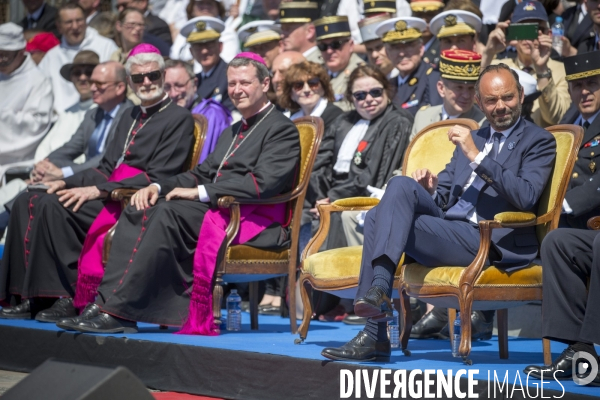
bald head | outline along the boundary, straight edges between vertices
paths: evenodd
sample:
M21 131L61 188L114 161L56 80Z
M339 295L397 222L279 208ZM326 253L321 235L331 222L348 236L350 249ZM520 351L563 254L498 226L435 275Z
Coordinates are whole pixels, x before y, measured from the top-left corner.
M307 60L300 52L294 51L286 51L281 53L273 60L272 67L272 72L273 76L272 79L273 87L277 96L280 96L282 93L282 84L285 78L285 74L291 65Z
M121 63L114 61L109 61L97 65L93 71L91 79L92 85L93 101L101 108L105 111L110 111L124 100L126 93L126 73L125 69Z

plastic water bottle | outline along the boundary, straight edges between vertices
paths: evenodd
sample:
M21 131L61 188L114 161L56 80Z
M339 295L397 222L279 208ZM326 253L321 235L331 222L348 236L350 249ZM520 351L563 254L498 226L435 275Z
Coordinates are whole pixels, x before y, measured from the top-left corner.
M560 55L562 55L562 50L563 44L561 39L564 35L564 26L562 22L562 17L556 17L556 21L552 26L552 46L555 51Z
M391 321L388 321L388 334L390 342L392 348L399 348L399 314L392 305L392 314L393 316Z
M237 292L237 289L232 289L227 299L227 324L226 329L229 331L241 331L241 298Z
M460 313L457 313L456 318L454 322L454 329L452 341L452 353L453 357L460 357L459 352L460 343L461 339L461 322Z

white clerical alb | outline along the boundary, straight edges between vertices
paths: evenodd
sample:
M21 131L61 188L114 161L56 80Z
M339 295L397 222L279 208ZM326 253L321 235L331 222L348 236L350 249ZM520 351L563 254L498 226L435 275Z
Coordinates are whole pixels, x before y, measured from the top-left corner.
M337 156L337 160L333 168L337 173L349 173L351 163L360 142L364 137L369 127L370 121L361 119L353 126L344 139Z

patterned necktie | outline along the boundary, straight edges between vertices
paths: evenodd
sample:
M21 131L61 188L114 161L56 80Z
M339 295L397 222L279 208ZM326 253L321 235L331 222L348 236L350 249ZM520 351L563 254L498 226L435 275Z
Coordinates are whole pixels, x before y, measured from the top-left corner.
M104 113L103 118L94 131L89 141L88 150L90 157L93 157L99 154L104 140L109 123L112 118L109 113Z
M455 205L453 206L446 212L445 219L454 220L466 220L469 213L476 205L480 190L476 188L474 184L477 179L482 179L477 175L470 186L466 189L461 197ZM499 152L500 139L503 133L499 132L494 132L493 137L493 145L489 155L492 159L496 160Z

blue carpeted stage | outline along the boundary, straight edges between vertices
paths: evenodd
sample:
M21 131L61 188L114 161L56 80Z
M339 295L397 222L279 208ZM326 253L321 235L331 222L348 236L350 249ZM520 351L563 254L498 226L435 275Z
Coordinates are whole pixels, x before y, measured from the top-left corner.
M411 340L409 347L413 356L405 357L399 349L393 353L391 362L386 364L328 362L319 354L323 347L341 345L354 336L360 328L337 323L325 323L313 321L306 341L299 345L293 344L297 336L289 334L289 320L273 316L259 316L260 331L249 330L249 314L243 314L243 331L234 333L225 331L218 337L189 336L173 334L177 329L161 330L156 325L140 324L140 334L95 335L64 332L52 325L34 321L0 320L0 368L18 371L31 371L51 356L68 361L127 366L148 386L160 390L178 391L215 397L249 399L317 398L330 399L340 397L340 369L384 368L413 370L436 369L457 371L463 369L480 371L474 377L479 380L475 391L480 394L479 398L493 398L493 385L488 386L488 371L493 379L495 372L501 382L508 370L508 384L519 383L515 376L528 364L542 363L542 340L512 338L509 342L509 360L499 360L497 340L474 343L471 358L474 364L469 367L451 356L449 341L429 340ZM565 391L563 399L571 398L600 397L600 388L578 386L570 381L561 381ZM540 381L529 380L529 394L519 389L502 396L498 387L496 398L541 398L539 391ZM563 389L551 378L544 383L544 397L561 397ZM564 349L563 345L552 343L553 359ZM520 380L526 385L526 377L521 371ZM362 398L367 398L363 389Z

